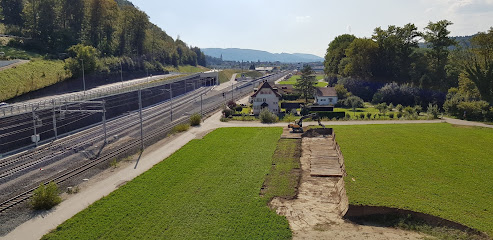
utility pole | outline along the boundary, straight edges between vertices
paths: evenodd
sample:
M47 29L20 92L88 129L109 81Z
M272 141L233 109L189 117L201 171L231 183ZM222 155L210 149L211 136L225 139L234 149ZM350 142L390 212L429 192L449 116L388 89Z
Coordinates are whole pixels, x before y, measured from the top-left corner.
M105 104L105 100L103 100L102 103L103 119L103 123L104 139L104 144L107 144L107 138L106 121L106 113Z
M38 141L36 125L37 125L37 118L36 120L37 116L35 114L35 109L33 105L32 107L32 112L33 120L34 134L34 138L35 146L38 147Z
M142 105L141 92L141 88L139 88L138 94L139 104L139 108L140 124L141 141L141 149L143 152L144 148L143 133L143 127L142 110Z
M84 95L85 97L86 90L85 79L84 64L84 59L81 59L82 63L82 67L83 83Z
M170 83L169 87L170 85L170 95L171 103L170 116L170 120L172 123L173 119L173 97L172 90L172 86Z
M55 101L56 100L52 99L53 111L53 124L55 139L58 139L57 132L56 117L56 113L55 109L56 111Z
M120 60L120 64L121 72L120 70L121 75L120 73L121 76L121 80L122 86L123 89L123 82L122 69L122 63Z

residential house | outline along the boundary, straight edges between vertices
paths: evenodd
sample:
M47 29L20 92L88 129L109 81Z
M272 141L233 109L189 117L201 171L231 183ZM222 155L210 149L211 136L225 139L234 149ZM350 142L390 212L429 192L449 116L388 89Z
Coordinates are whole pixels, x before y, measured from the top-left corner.
M251 97L253 112L253 114L257 115L263 110L261 109L267 108L271 113L279 114L279 101L281 97L277 90L272 87L268 82L263 82L258 88L257 90Z
M321 87L315 89L314 98L315 96L315 102L313 103L320 105L332 105L332 106L336 104L338 100L337 93L333 87Z

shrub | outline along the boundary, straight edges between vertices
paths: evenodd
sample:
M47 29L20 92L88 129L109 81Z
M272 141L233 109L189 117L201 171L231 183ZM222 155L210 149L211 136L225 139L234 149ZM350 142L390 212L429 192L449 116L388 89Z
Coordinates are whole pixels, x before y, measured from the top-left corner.
M371 117L371 113L366 113L367 118L370 119Z
M238 106L235 107L235 111L237 112L241 112L243 109L243 107L238 105Z
M459 111L464 113L462 117L465 115L465 119L470 120L483 120L488 110L489 106L488 102L482 101L473 101L469 102L461 102L457 107Z
M396 115L396 116L399 120L401 118L403 114L400 112L399 111Z
M259 117L260 121L263 123L274 123L278 121L278 117L275 114L271 113L268 109L264 109L260 112Z
M414 111L419 115L422 111L422 107L420 105L416 105L414 108Z
M346 113L345 116L346 119L350 119L351 117L349 113Z
M404 108L401 104L399 104L396 106L396 110L399 112L402 112Z
M438 105L432 105L431 102L428 106L427 113L429 119L437 119L438 117L439 112Z
M171 133L175 133L187 131L190 127L190 125L188 124L180 124L174 127L173 128L171 132Z
M32 197L31 198L30 203L33 208L37 210L47 210L57 205L61 202L61 198L58 194L58 189L57 185L53 182L48 183L50 184L45 185L41 184L34 192Z
M363 108L364 106L364 100L357 96L351 96L346 99L342 101L345 107L358 108Z
M360 113L359 116L362 120L363 119L365 118L365 114L364 113Z
M411 115L415 113L415 109L412 107L408 106L404 108L404 113L405 111L406 115Z
M222 112L225 118L226 116L226 118L232 115L232 110L227 108L222 111Z
M389 111L393 111L394 106L393 103L390 103L388 106Z
M201 115L199 113L195 113L191 115L190 120L190 125L192 126L196 126L200 125L201 121Z
M285 115L283 119L284 122L294 122L296 118L294 115L295 114L290 113L290 114Z
M227 102L227 107L232 110L235 109L236 105L237 106L236 102L235 102L232 100L231 100Z
M227 118L222 116L220 119L221 122L227 122L230 120Z
M394 117L394 113L389 113L388 115L390 119L393 119Z
M379 110L380 113L384 113L384 115L387 111L388 107L386 103L382 103L378 104L374 107Z

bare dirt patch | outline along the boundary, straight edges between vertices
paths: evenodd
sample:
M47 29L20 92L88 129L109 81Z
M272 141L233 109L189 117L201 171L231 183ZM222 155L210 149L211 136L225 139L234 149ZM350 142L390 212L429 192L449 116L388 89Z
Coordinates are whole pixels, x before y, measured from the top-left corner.
M311 152L306 150L309 144L317 144L317 138L303 138L302 143L301 170L302 172L298 195L296 199L290 200L279 198L274 198L270 203L270 207L276 210L277 213L284 216L288 219L293 235L293 239L422 239L426 236L418 233L398 229L375 226L368 226L355 224L344 220L342 216L347 212L348 204L343 179L339 177L310 177L310 156Z

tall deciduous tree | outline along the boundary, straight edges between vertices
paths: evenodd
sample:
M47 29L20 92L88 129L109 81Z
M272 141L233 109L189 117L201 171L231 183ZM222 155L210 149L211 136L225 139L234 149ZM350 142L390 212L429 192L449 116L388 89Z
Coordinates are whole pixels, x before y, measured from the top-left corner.
M459 61L462 65L466 76L461 75L459 79L459 87L465 83L464 78L470 79L478 89L482 99L493 105L493 27L487 32L480 32L471 38L471 47L473 48L461 52ZM460 95L467 95L463 93Z
M339 69L339 66L342 59L346 57L346 50L349 46L356 38L354 35L345 34L336 37L333 41L331 41L327 50L324 63L325 69L325 74L330 75L337 75L342 73L342 69Z
M379 27L375 29L373 37L372 37L378 45L377 62L376 68L374 71L374 75L388 81L405 82L410 79L410 71L412 60L411 55L418 46L418 42L417 38L420 34L414 24L408 24L403 27L389 26L387 30L384 30Z
M373 76L372 69L373 68L378 47L377 43L370 39L361 39L357 38L350 45L346 51L347 59L347 63L344 68L343 72L345 76L352 76L359 77L365 79L369 79Z
M22 15L24 20L24 24L28 30L30 37L34 39L38 39L39 37L38 25L39 13L39 5L41 1L42 0L27 0L25 5L24 6Z
M432 50L428 53L431 60L431 68L434 72L434 80L438 83L434 85L448 88L450 84L447 81L447 77L445 67L446 66L449 53L448 47L456 43L454 39L449 36L450 32L447 28L454 23L447 20L442 20L435 23L429 22L428 26L425 29L423 36L426 42L430 45Z
M301 92L303 98L305 98L305 102L308 102L308 98L312 96L314 92L316 83L317 83L316 78L312 69L309 65L306 65L301 71L301 76L297 81L294 86L297 89Z
M3 23L8 24L20 26L24 25L23 24L22 14L23 8L23 0L3 0L1 1L0 2L0 7L2 8L3 18Z

